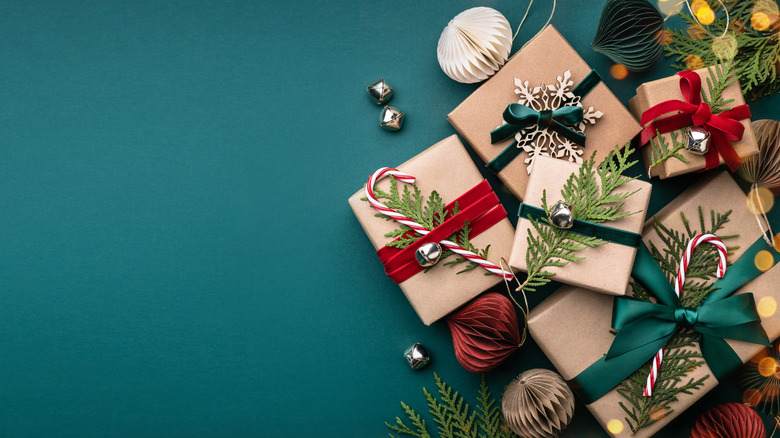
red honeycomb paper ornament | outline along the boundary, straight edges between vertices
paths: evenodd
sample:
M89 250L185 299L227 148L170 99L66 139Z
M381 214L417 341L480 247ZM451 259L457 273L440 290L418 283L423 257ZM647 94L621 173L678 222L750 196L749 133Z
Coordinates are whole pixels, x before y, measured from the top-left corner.
M719 405L712 408L699 418L691 431L690 438L766 438L766 432L764 424L761 418L754 410L747 406L739 403L730 402Z
M451 315L446 319L451 331L456 358L461 365L467 370L474 373L481 373L494 369L511 355L521 344L517 314L510 300L499 293L491 292L483 295Z

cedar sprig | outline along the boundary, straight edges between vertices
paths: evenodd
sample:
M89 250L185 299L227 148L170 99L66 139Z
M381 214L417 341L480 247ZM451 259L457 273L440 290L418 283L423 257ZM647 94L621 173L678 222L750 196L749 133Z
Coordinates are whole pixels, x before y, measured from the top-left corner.
M651 163L648 167L647 174L651 177L651 170L665 161L671 158L675 158L684 163L689 163L689 160L679 153L687 145L679 139L679 133L675 131L670 132L671 138L672 146L670 147L666 138L661 136L660 132L656 131L656 136L650 137L651 154L650 159Z
M374 194L377 199L383 199L386 206L404 215L428 229L432 230L460 212L458 202L454 203L450 214L445 209L446 204L435 189L426 199L416 184L411 184L412 190L408 184L404 184L403 191L399 191L397 180L391 174L389 193L374 187ZM383 235L392 239L386 246L402 249L407 247L417 241L421 236L405 225L399 223L397 228ZM487 260L490 244L482 249L475 247L470 241L471 228L467 220L463 227L446 239L456 243L463 248ZM466 257L459 256L442 264L451 267L468 261ZM440 261L457 254L442 246L442 254ZM469 262L467 266L461 270L457 274L468 272L479 266L477 263ZM376 213L375 216L389 220L394 219L381 213ZM430 267L423 270L426 272L432 268ZM492 275L487 271L485 275ZM367 201L363 196L362 200Z
M425 388L423 390L429 410L437 426L437 431L439 438L515 438L516 436L507 426L500 408L489 389L485 375L482 376L476 408L472 409L460 394L442 380L435 372L434 377L438 391L438 395L434 395ZM408 427L400 417L396 417L395 424L384 423L390 430L401 435L413 436L419 438L432 438L425 422L420 415L406 404L401 402L402 407L413 427ZM396 438L391 432L390 437Z
M670 406L680 394L689 394L701 387L709 376L684 381L686 374L703 364L702 355L693 349L699 338L697 332L679 327L667 344L652 397L644 397L642 393L651 367L650 360L617 387L617 391L625 400L618 403L626 414L625 420L634 434L639 430L650 425L674 411ZM698 208L698 228L695 228L682 212L683 230L677 230L669 228L656 219L654 223L654 228L663 246L661 250L651 241L649 250L669 281L673 282L677 272L678 263L690 240L702 230L702 234L708 233L715 234L728 222L731 211L721 213L711 210L709 216L710 227L706 226L705 216L701 207ZM696 248L692 256L685 278L698 280L686 280L680 300L683 307L698 307L707 295L716 289L713 284L717 263L717 250L711 245L703 245ZM635 298L646 301L654 301L651 295L641 284L632 281L630 284ZM718 236L725 241L738 237L737 235ZM728 253L732 254L739 246L727 246Z
M774 94L780 91L780 82L777 78L780 61L780 35L776 24L761 32L750 24L754 6L761 2L767 4L766 9L777 9L777 4L772 0L760 0L758 1L740 1L732 2L726 1L730 19L728 34L735 39L737 44L737 54L729 60L733 65L734 71L740 82L743 93L748 100L755 100L760 97ZM672 38L670 44L665 47L666 57L674 57L675 61L672 67L679 70L689 69L685 62L692 55L698 56L706 67L724 62L712 49L715 38L719 38L726 27L725 14L718 14L716 20L708 26L710 33L702 32L692 36L684 29L667 29ZM700 26L692 16L684 12L679 13L687 26ZM710 6L716 10L722 9L718 2L710 2ZM742 27L736 24L742 22Z
M729 109L726 106L734 102L736 99L724 99L721 94L726 88L737 80L737 76L734 73L732 67L733 62L728 61L708 67L708 76L706 79L708 93L704 93L704 90L701 90L702 100L709 105L713 114L719 114Z
M628 143L622 151L616 147L596 168L595 153L581 165L578 171L570 175L561 192L564 201L572 206L573 214L577 219L601 223L619 219L638 212L629 212L624 209L624 201L636 192L616 192L618 188L635 178L622 175L624 171L638 162L627 160L633 150ZM579 234L551 226L547 219L536 220L528 217L532 228L527 235L526 265L527 277L517 290L535 291L539 287L546 285L555 274L547 269L564 266L571 262L578 262L584 258L576 253L590 247L594 247L606 244L604 240ZM542 198L542 209L549 214L550 210L545 189Z

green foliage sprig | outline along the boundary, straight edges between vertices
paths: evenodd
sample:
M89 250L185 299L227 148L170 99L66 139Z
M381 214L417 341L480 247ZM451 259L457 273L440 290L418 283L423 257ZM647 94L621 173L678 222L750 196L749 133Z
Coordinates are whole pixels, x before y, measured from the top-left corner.
M514 438L517 436L507 427L499 405L490 392L485 375L482 376L476 409L472 409L462 396L443 381L438 375L434 373L439 398L435 397L426 388L422 388L428 404L429 412L433 417L440 438ZM390 430L400 435L405 435L420 438L432 438L424 419L405 403L401 402L402 407L410 422L412 427L407 426L399 416L394 424L384 423ZM397 438L391 432L390 438Z
M595 161L595 153L574 173L568 178L561 192L564 202L572 206L573 214L578 219L598 223L613 221L638 212L628 212L623 209L624 201L636 192L617 192L617 188L636 178L622 175L624 171L633 166L638 161L629 161L628 157L634 151L629 144L622 151L616 147L596 168ZM532 227L527 238L526 264L528 277L517 289L533 291L549 282L555 274L547 268L564 266L571 262L577 262L585 258L575 254L587 248L607 244L604 240L579 234L552 226L547 219L536 220L529 217ZM542 197L542 207L548 215L550 210L547 201L546 189Z
M671 403L675 402L680 394L690 394L701 387L709 375L696 379L690 378L685 382L687 373L704 364L701 354L693 350L698 339L698 335L690 329L678 328L667 344L652 397L644 397L643 392L651 366L650 362L641 367L618 386L617 391L625 401L618 403L626 414L625 420L634 434L639 430L672 413ZM697 307L714 288L712 280L715 276L717 264L717 249L712 245L703 245L696 248L690 261L686 275L686 280L680 300L683 307ZM668 228L656 219L654 223L654 228L663 244L662 250L651 242L650 249L651 253L671 283L676 276L678 263L688 244L689 240L700 232L693 229L685 216L681 213L685 230L676 230ZM715 233L729 221L730 210L723 214L710 211L711 226L701 233ZM651 302L651 295L641 284L631 281L634 298ZM705 217L699 206L699 229L705 230ZM719 236L724 242L737 236L737 235ZM728 253L732 254L739 246L727 246Z
M406 183L402 192L399 191L396 179L390 175L390 193L374 187L374 194L377 199L383 199L386 206L402 214L428 229L432 230L442 224L448 219L460 212L456 201L450 214L445 210L445 204L437 191L432 191L426 200L416 184L412 184L412 191ZM394 239L385 245L401 249L407 247L418 240L421 236L405 225L399 224L399 227L383 236ZM487 260L490 244L483 249L476 248L470 241L469 236L471 229L467 220L463 227L447 239ZM465 257L458 256L457 258L447 261L444 266L453 266L469 261ZM470 261L467 266L458 272L458 274L471 271L480 265ZM456 254L443 246L441 261ZM379 213L374 215L388 220L394 220L386 215ZM425 272L432 268L426 268ZM367 201L365 197L361 200Z
M736 50L731 60L734 66L736 74L739 78L743 93L748 100L755 100L760 97L774 94L780 91L780 82L777 77L780 66L780 28L776 25L764 30L757 30L751 23L754 7L764 2L766 9L778 10L775 0L763 0L753 1L741 0L739 1L726 1L730 24L727 38L734 38ZM670 44L665 47L666 57L675 57L675 62L672 67L682 71L690 68L685 64L689 56L694 55L699 57L705 66L715 65L727 60L719 57L713 49L713 45L726 27L725 13L720 13L708 27L710 32L698 32L690 33L683 29L667 29L672 37ZM681 11L680 16L690 26L700 26L691 15ZM709 2L712 9L722 10L719 1Z

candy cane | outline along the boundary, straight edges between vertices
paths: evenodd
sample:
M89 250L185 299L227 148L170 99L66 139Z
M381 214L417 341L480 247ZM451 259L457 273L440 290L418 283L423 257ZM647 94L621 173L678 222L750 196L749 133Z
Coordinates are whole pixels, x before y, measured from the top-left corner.
M400 213L386 206L376 199L373 189L377 181L386 176L392 176L398 180L405 183L414 183L417 178L401 172L393 168L383 167L374 172L370 177L365 188L365 194L370 204L381 213L408 227L419 234L423 236L427 234L431 231ZM444 247L474 263L478 264L490 272L500 276L508 280L512 280L514 276L511 272L507 272L476 254L463 248L455 243L446 239L439 242Z
M727 249L723 243L717 236L710 234L696 235L688 244L686 250L681 259L674 285L674 290L679 298L682 289L685 282L685 274L695 247L700 243L707 242L716 246L719 256L716 274L717 278L721 278L725 275L726 265ZM664 348L661 348L652 359L651 368L643 394L646 397L650 397L657 378L663 356Z

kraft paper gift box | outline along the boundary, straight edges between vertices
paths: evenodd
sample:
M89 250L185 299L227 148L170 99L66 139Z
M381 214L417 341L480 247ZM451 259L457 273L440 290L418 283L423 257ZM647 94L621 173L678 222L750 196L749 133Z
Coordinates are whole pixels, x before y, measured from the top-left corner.
M615 243L609 243L605 245L589 248L575 254L585 259L578 262L570 262L565 266L544 268L555 274L551 279L555 281L579 286L610 295L624 295L626 290L636 252L636 248ZM529 178L524 198L525 203L540 207L543 194L546 189L548 206L561 199L561 192L569 175L578 171L579 166L562 160L541 156ZM614 221L604 222L603 225L635 233L641 233L651 193L651 185L645 181L633 180L615 189L618 192L636 192L624 201L624 211L638 212ZM530 221L524 217L519 217L509 264L514 269L527 272L526 257L528 233L534 231ZM609 276L593 274L609 272Z
M628 103L630 110L637 120L641 120L644 112L657 104L671 100L685 100L680 86L681 75L674 75L669 77L645 83L638 87L636 96L630 99ZM706 169L706 161L704 156L682 149L678 153L690 162L687 163L675 158L670 158L651 168L652 158L651 159L652 145L648 143L639 148L649 177L657 176L662 179ZM730 142L733 146L735 153L742 159L758 154L758 146L749 116L739 121L745 129L740 140ZM732 103L725 104L724 108L734 108L745 104L744 98L738 79L722 91L721 95L724 100L734 99ZM679 141L686 141L685 128L660 134L669 147L673 147L673 132ZM701 90L706 96L710 96L707 80L710 76L710 71L707 67L693 71L701 79ZM717 155L718 164L724 164L723 156ZM653 138L657 137L655 131L651 129ZM714 149L711 138L710 149ZM663 118L659 116L656 120Z
M607 353L615 336L610 332L614 298L574 286L563 286L531 311L528 324L531 335L564 378L571 380ZM739 234L736 238L723 240L727 246L740 246L727 259L733 263L757 240L763 243L756 219L746 208L746 196L727 172L719 172L687 190L658 213L657 217L664 226L684 232L685 226L680 215L681 211L690 222L692 230L700 231L698 206L702 207L706 226L710 227L710 209L723 213L731 209L730 220L716 233L720 236ZM718 384L706 363L682 376L682 383L708 376L700 388L691 390L691 394L679 393L677 401L670 403L671 413L661 412L654 423L639 430L635 437L649 437L657 432ZM626 412L619 406L621 402L630 407L624 398L614 388L604 395L586 406L611 436L629 437L633 434L626 420ZM752 292L756 303L767 296L769 300L780 300L780 291L776 286L780 280L780 266L774 266L737 290L736 294ZM758 354L764 347L756 344L726 339L743 363ZM761 315L761 323L771 341L780 335L780 318L775 314L767 316ZM644 227L643 238L648 245L652 241L662 252L664 246L655 230L651 218ZM698 342L691 350L700 353ZM778 260L778 254L772 250L773 257ZM598 271L597 276L609 275Z
M560 95L549 99L550 106L560 107L561 98L573 98L574 94L566 95L564 91L571 93L579 86L589 83L596 76L589 76L592 70L553 26L547 26L543 31L518 52L491 78L483 84L447 116L448 120L485 163L492 163L504 149L514 144L516 136L491 144L491 131L503 124L503 114L509 103L518 103L526 93L515 94L522 88L514 83L517 79L531 93L538 96L545 91L539 86L543 83L554 88L546 93ZM595 150L597 162L601 160L617 145L622 147L640 131L640 125L603 82L599 82L580 100L587 118L597 112L603 114L592 123L583 123L585 138L584 148L568 142L562 149L561 144L566 143L561 136L556 139L556 154L560 159L570 161L575 159L571 155L572 151L577 161L589 157ZM540 147L550 138L543 134L552 132L548 129L537 132L542 136L519 149L511 146L521 153L496 174L517 198L522 199L529 177L529 151L549 151L550 147ZM571 84L562 92L561 81ZM495 174L498 167L488 165ZM519 137L527 139L532 138L521 133ZM534 93L536 86L541 88Z
M442 261L426 272L420 272L399 283L401 289L424 324L429 325L465 304L484 291L503 281L498 275L485 275L487 271L480 267L457 275L468 263L444 267L444 262L454 259L454 256ZM396 168L417 178L415 183L426 199L432 191L437 191L445 204L451 203L478 184L483 183L483 178L457 136L453 135L439 142ZM375 216L378 212L366 201L360 199L366 196L362 189L349 198L349 204L372 244L378 250L394 239L384 235L398 227L398 223ZM469 241L477 248L484 248L490 245L487 260L499 266L502 258L506 259L509 255L514 228L504 214L502 219ZM389 177L377 182L376 187L388 192L390 186ZM398 181L398 191L403 190L404 183ZM367 181L372 171L366 172ZM504 208L498 203L495 208ZM461 211L467 206L460 205Z

